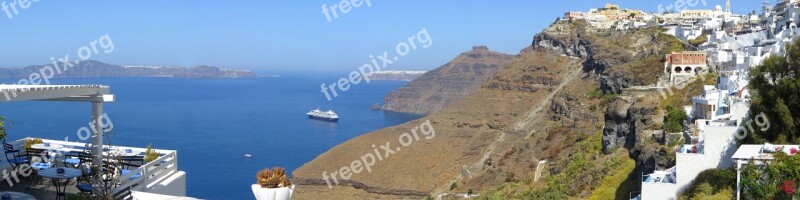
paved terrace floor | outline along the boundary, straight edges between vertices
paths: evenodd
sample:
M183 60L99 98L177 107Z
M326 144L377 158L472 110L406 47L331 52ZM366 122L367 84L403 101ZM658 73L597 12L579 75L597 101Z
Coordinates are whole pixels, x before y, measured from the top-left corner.
M13 185L14 186L9 186L8 181L4 180L0 185L0 191L9 191L20 192L29 194L33 195L37 199L41 200L56 199L56 191L54 186L50 179L39 177L38 183L29 185L30 181L26 178L20 177L20 182ZM80 193L76 186L76 179L71 179L66 188L67 196L76 195ZM12 182L15 181L11 178Z

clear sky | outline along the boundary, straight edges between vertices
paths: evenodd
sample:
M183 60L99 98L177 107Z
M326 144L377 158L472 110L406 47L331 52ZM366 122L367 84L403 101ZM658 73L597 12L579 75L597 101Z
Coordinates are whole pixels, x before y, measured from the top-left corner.
M141 0L135 1L39 0L24 9L17 7L19 13L10 18L0 9L0 66L11 67L50 63L50 58L76 54L77 49L108 33L115 46L113 53L96 55L92 59L119 65L175 65L192 66L205 64L225 67L264 70L340 71L354 69L371 61L369 55L378 55L385 51L394 51L396 45L423 29L427 30L432 40L430 48L418 48L391 65L391 69L431 69L443 64L462 52L470 50L473 45L487 45L492 50L514 54L530 44L534 35L569 10L585 11L591 8L603 6L607 1L569 0L548 1L532 0L498 1L470 0L433 1L413 0L396 1L372 0L369 7L365 4L345 14L338 11L339 17L330 23L322 11L323 5L332 6L342 0L284 0L228 1L195 0L177 1ZM659 10L659 5L675 4L676 0L608 0L623 7L655 12ZM760 0L733 0L733 12L744 13L760 9ZM715 5L724 5L724 0L706 0L708 6L703 6L703 0L686 0L700 2L696 9L711 8ZM8 4L17 0L0 0Z

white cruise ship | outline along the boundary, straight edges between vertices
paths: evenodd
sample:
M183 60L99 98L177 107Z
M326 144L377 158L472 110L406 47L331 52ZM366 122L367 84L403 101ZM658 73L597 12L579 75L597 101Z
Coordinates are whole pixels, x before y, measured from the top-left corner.
M316 109L307 113L308 117L312 119L316 119L329 121L336 122L340 119L339 118L337 114L331 110L324 112L318 109Z

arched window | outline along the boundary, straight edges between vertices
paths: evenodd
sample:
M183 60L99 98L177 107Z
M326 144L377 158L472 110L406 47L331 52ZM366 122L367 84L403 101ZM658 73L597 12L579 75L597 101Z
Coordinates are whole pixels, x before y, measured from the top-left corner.
M674 71L677 73L681 73L682 72L682 68L680 67L675 67Z
M685 67L684 71L687 73L690 73L692 71L691 67Z

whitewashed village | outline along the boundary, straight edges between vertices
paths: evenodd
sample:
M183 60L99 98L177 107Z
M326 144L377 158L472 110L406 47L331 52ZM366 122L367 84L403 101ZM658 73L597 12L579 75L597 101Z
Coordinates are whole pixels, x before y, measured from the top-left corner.
M716 5L713 10L690 9L660 13L649 13L639 10L621 9L618 5L607 4L602 8L592 9L587 12L574 11L565 13L561 20L585 19L592 27L619 31L629 29L657 26L665 28L667 34L675 36L684 42L700 40L694 51L676 52L665 56L664 70L655 87L664 93L672 92L670 88L686 86L690 82L703 78L703 74L713 71L719 75L716 85L705 85L703 94L692 98L692 104L684 107L689 119L684 124L683 133L686 143L676 149L675 166L665 170L642 175L641 194L635 196L631 199L677 199L680 191L686 189L699 173L705 170L717 168L735 168L737 172L737 190L735 194L736 199L740 199L741 187L738 182L741 175L740 169L752 160L769 161L776 149L791 155L797 152L798 146L786 146L767 144L743 144L739 146L737 138L755 129L768 128L769 124L758 116L749 116L750 94L748 90L748 74L751 68L761 64L763 60L772 55L783 55L786 46L791 43L800 32L796 24L800 21L800 0L780 0L774 4L765 0L760 13L735 14L731 12L731 1L727 0L724 5Z

